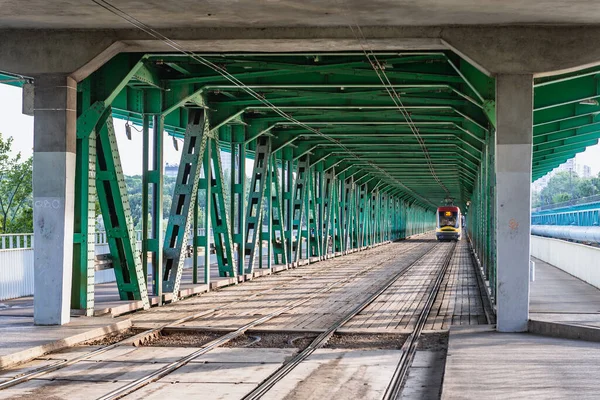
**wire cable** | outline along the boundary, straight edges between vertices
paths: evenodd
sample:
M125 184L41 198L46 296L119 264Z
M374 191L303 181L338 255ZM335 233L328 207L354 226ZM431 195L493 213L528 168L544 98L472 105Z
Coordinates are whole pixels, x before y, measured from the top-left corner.
M423 138L420 134L418 128L412 119L409 112L404 105L398 93L385 72L385 68L378 59L368 41L356 19L350 16L350 11L345 3L340 2L347 17L353 21L354 25L350 24L348 26L357 40L367 59L394 103L401 113L419 144L426 159L430 172L434 178L446 193L446 197L450 197L449 191L437 175L430 155Z
M188 56L200 64L213 70L235 85L240 88L283 118L337 145L354 158L359 161L364 162L390 180L404 191L416 198L420 199L424 203L436 207L431 201L419 195L376 164L369 160L365 160L341 142L301 122L277 107L272 103L254 90L246 85L241 81L223 68L213 63L209 60L193 52L188 51L175 41L162 34L146 24L105 0L89 0L97 5L125 20L132 25L156 39L161 41L175 50Z

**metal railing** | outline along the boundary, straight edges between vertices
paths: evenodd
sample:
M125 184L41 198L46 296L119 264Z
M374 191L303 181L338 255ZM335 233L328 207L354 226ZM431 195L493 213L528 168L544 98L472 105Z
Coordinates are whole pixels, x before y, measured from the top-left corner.
M571 200L564 202L552 204L545 205L532 209L532 212L536 212L566 207L577 205L581 205L591 203L595 203L600 202L600 194L598 195L590 196Z

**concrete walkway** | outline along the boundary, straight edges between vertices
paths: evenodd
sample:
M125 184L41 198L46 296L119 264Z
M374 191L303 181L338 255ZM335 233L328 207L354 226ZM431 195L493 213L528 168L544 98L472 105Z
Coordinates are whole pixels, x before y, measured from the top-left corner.
M530 319L534 321L540 321L574 325L592 328L600 328L600 289L593 286L549 264L534 258L536 265L536 274L535 281L531 283L530 306Z
M532 333L517 334L496 332L494 326L465 327L453 326L450 331L449 344L445 370L442 399L476 399L480 398L501 399L598 399L597 378L600 374L600 290L541 260L533 259L536 264L536 280L531 283L530 302L530 332L543 333L544 336ZM587 340L571 340L580 337Z
M600 374L600 343L546 337L530 334L507 334L495 332L492 326L486 327L452 327L450 333L449 346L445 372L442 399L452 400L463 399L575 399L579 400L598 399L597 379Z

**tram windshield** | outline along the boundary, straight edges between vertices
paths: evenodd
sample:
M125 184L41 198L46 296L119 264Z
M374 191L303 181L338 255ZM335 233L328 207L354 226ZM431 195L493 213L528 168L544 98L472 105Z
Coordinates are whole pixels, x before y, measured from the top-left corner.
M448 226L453 227L457 227L458 223L458 214L457 212L447 211L441 211L438 213L439 223L439 227L446 227Z

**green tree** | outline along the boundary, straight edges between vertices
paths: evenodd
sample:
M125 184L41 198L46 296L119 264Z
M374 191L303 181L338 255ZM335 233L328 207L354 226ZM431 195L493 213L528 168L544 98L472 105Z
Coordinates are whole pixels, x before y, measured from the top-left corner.
M9 233L32 232L33 228L32 195L32 157L24 160L19 152L16 156L11 156L13 138L4 139L0 133L0 233Z
M540 192L534 190L533 192L532 190L531 202L531 206L532 208L536 208L542 205Z
M571 200L571 196L569 193L561 192L562 193L558 193L553 196L552 201L553 204L565 202Z
M580 197L579 186L580 179L576 173L571 171L563 171L554 175L549 181L547 186L541 191L540 195L541 203L544 204L555 204L557 199L561 199L559 202L567 201L572 199L576 199Z
M577 187L578 192L581 197L586 197L593 196L600 193L600 191L597 185L599 180L596 178L590 178L588 179L580 179L578 183L578 189Z

